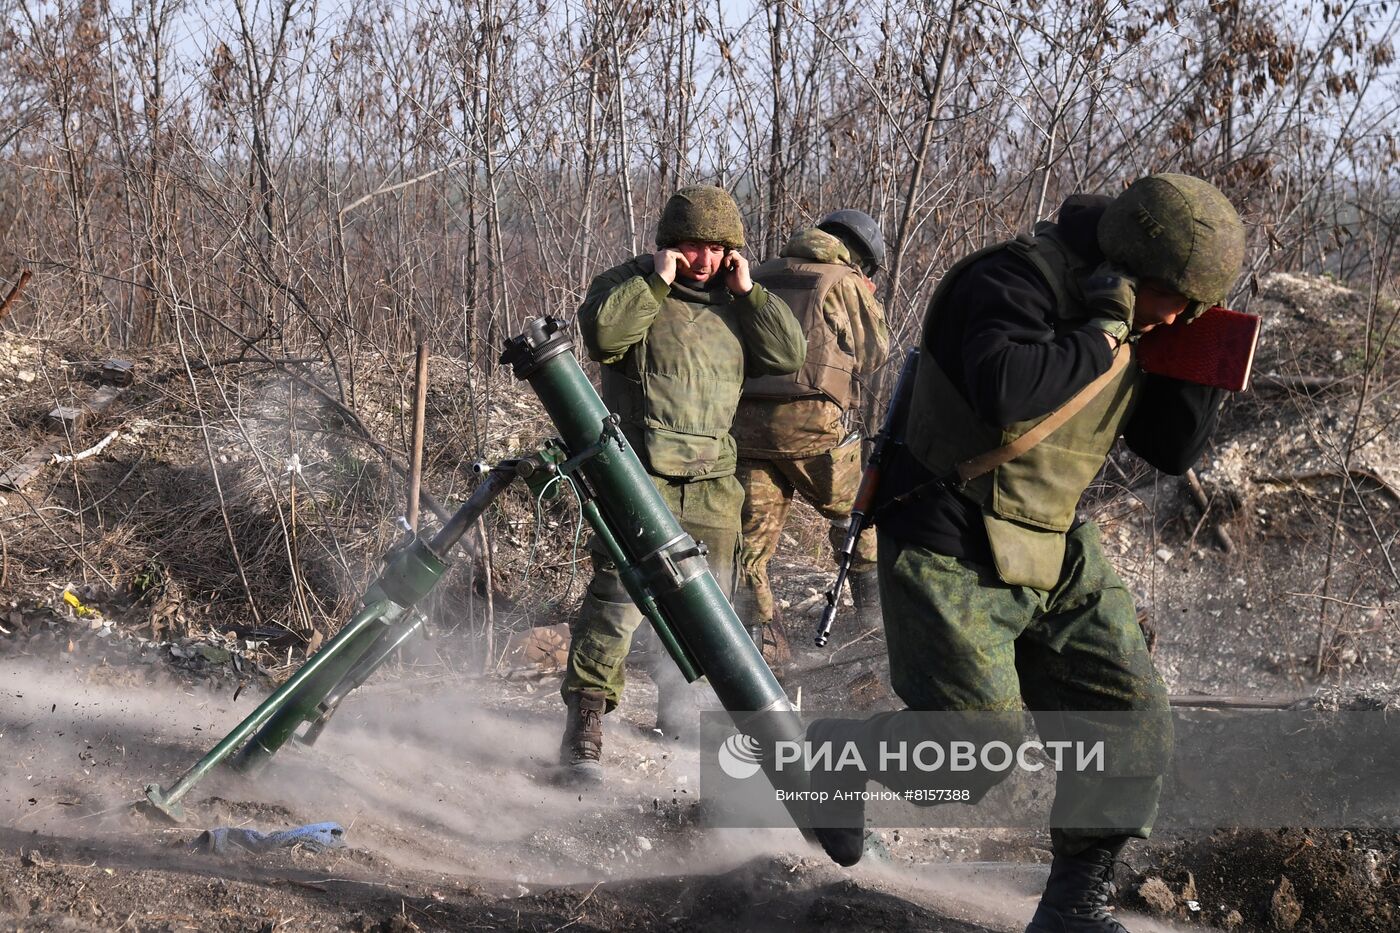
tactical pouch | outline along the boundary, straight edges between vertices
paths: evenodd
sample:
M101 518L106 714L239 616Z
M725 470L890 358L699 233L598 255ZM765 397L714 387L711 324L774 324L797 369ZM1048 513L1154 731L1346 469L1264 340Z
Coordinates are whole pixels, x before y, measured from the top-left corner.
M693 434L658 426L646 426L642 434L650 472L656 475L673 479L689 479L707 475L713 472L719 463L723 450L722 439L713 436Z
M998 516L989 510L983 509L984 522L998 577L1008 585L1022 585L1048 591L1055 587L1060 577L1066 549L1064 533L1037 528Z

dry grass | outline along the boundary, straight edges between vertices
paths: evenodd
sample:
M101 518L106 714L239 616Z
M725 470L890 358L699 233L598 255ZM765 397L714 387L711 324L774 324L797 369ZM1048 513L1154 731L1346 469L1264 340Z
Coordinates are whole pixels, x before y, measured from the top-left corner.
M137 357L138 380L115 410L65 445L77 451L112 429L119 436L99 457L49 467L22 492L1 494L9 594L24 606L52 605L63 586L72 582L127 627L147 637L166 639L229 630L282 630L304 642L330 633L348 616L398 533L394 519L405 510L405 483L333 406L282 371L252 364L187 370L177 349L163 347ZM428 408L424 488L450 507L469 493L474 482L467 468L476 459L496 460L541 441L551 433L528 392L522 395L506 373L473 373L474 396L456 360L436 360ZM546 510L537 528L534 504L524 489L512 489L488 515L498 627L509 630L542 614L567 615L580 594L583 580L572 578L574 514L565 502ZM12 374L0 382L0 427L5 428L5 465L45 437L44 413L91 391L82 366L63 363L73 356L62 345L9 342L4 350L32 364L36 377L27 383ZM381 446L403 461L404 372L364 367L355 412ZM470 538L433 606L439 627L479 634L483 625L481 547ZM316 367L299 367L301 379L326 379ZM424 508L425 528L436 522Z

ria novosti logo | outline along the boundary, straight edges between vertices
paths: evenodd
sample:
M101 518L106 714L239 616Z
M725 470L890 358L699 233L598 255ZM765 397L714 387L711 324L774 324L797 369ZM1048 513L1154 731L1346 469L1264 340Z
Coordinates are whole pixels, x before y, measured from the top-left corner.
M745 733L735 733L727 738L720 747L717 754L719 764L724 774L733 779L740 780L751 777L759 772L761 747L757 740Z

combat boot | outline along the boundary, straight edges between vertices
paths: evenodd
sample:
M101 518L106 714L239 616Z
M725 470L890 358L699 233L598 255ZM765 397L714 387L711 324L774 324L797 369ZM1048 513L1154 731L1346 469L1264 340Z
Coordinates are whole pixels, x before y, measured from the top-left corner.
M849 580L852 599L857 616L866 624L880 624L882 619L877 570L872 569L849 573Z
M1121 838L1106 840L1075 856L1055 855L1045 889L1036 911L1025 933L1130 933L1111 914L1107 905L1113 890L1113 869L1115 861L1126 840Z
M601 688L583 688L568 695L566 702L568 711L565 730L560 744L560 766L565 769L564 778L568 783L582 785L603 783L604 775L601 759L603 744L603 717L606 711L606 697Z

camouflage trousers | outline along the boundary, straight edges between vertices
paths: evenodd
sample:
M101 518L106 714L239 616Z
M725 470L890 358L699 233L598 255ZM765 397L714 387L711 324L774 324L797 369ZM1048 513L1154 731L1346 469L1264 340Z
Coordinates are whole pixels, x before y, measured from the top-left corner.
M829 537L834 553L844 544L849 519L861 478L861 443L856 440L819 455L797 459L739 459L736 476L744 492L740 584L743 622L748 625L770 624L774 617L774 602L767 567L777 551L794 494L800 494L819 514L831 521ZM858 539L850 570L853 574L875 569L877 540L869 528Z
M614 563L595 538L589 545L593 574L579 614L571 627L571 641L560 695L565 696L584 688L603 688L609 713L619 705L625 686L625 662L633 645L635 633L645 618L628 596ZM709 567L727 598L733 594L737 562L742 491L733 476L674 484L653 475L652 479L666 504L688 534L707 545ZM640 659L661 691L684 689L684 677L652 633Z
M1042 741L1050 742L1075 711L1143 714L1113 718L1131 733L1113 739L1130 752L1105 774L1059 772L1051 838L1057 852L1074 855L1105 837L1127 835L1146 838L1154 821L1164 772L1172 750L1167 692L1148 652L1131 595L1102 552L1097 525L1088 522L1069 532L1061 580L1051 591L1003 584L993 569L933 552L882 533L879 537L879 577L892 688L911 710L1006 712L1007 717L991 717L1006 734L993 737L1014 746L1021 741L1021 705L1032 711ZM864 721L866 739L917 742L941 737L897 735L906 720L891 713ZM976 778L984 794L1006 774L986 772ZM1094 818L1075 824L1091 810Z

